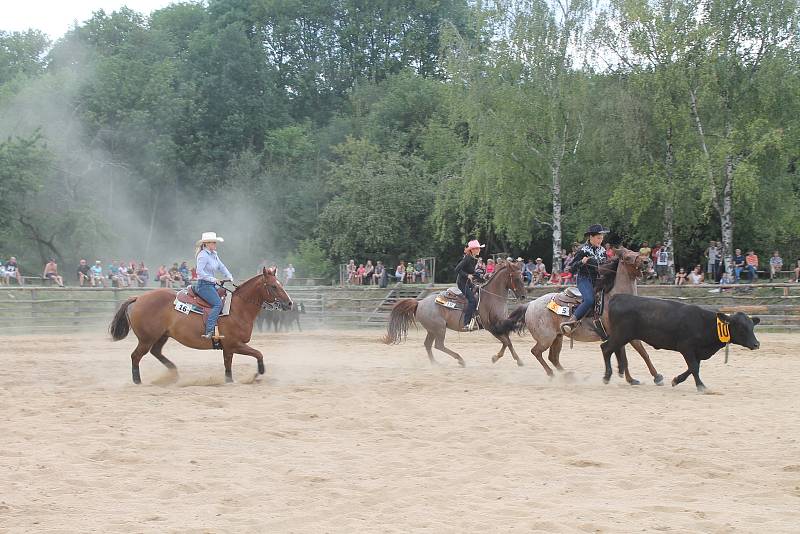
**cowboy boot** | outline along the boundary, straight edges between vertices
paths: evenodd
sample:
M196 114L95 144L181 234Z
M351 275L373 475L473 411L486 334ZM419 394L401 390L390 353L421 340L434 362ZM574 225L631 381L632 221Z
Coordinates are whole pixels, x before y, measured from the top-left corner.
M570 335L578 326L581 320L577 319L572 314L567 320L560 324L560 329L561 333L565 335Z

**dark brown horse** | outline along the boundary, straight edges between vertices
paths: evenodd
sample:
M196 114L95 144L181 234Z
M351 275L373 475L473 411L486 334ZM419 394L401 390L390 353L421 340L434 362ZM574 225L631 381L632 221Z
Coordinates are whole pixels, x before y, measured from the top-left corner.
M148 351L169 369L176 370L176 366L162 354L162 348L170 337L186 346L202 350L213 349L212 340L200 337L204 330L203 316L193 313L187 315L176 310L174 306L176 290L163 288L130 298L119 307L110 325L110 332L114 341L124 339L132 328L138 339L138 345L131 354L133 383L141 384L139 362ZM258 375L263 375L265 371L262 353L248 345L256 317L264 305L276 306L284 309L291 308L292 302L276 277L274 271L265 269L261 273L239 285L233 292L229 316L220 317L218 324L220 333L225 338L220 340L223 353L226 382L233 382L231 366L234 353L249 355L257 359Z
M436 295L432 294L420 301L412 299L403 299L396 304L391 313L387 332L382 341L387 344L395 344L404 340L409 326L417 321L424 326L428 333L424 343L430 362L436 364L432 351L433 347L455 358L462 367L466 365L461 355L443 345L447 329L461 331L463 310L446 308L436 303ZM501 356L508 347L519 366L523 364L513 347L509 335L513 328L505 326L507 314L506 305L510 289L520 301L527 296L520 265L512 262L506 262L501 265L481 288L478 307L478 312L482 325L501 342L502 346L496 358Z

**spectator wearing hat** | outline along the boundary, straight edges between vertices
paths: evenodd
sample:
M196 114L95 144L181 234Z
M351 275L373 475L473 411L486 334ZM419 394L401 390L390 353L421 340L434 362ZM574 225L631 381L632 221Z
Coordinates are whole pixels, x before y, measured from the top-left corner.
M570 334L587 312L593 309L595 301L595 283L598 277L598 268L607 261L604 247L601 246L605 235L610 231L598 223L589 226L584 235L586 241L577 251L570 267L570 271L577 274L577 284L583 298L582 302L575 310L570 318L561 325L561 331L565 334Z
M533 283L536 285L543 285L549 276L547 272L545 264L543 262L542 258L537 257L535 261L533 276Z
M25 283L21 273L16 257L11 256L9 260L5 265L5 269L3 275L6 284L9 284L10 279L14 278L21 287Z
M90 267L91 285L94 287L98 286L106 287L106 282L103 273L102 263L101 260L96 260L93 266Z

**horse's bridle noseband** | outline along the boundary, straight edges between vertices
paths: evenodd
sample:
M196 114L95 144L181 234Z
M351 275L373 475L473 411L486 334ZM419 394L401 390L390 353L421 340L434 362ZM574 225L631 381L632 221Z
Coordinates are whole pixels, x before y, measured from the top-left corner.
M262 276L262 284L267 294L267 296L272 298L272 301L264 300L259 302L248 299L240 295L237 295L235 289L234 292L223 286L224 282L219 284L222 288L231 293L234 297L238 297L245 302L259 306L263 310L274 310L281 309L282 304L275 294L273 289ZM232 284L236 290L240 287L234 284Z

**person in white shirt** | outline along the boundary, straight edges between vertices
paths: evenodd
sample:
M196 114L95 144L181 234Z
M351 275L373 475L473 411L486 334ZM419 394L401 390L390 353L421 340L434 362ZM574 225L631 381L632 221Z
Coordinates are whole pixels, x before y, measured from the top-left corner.
M218 271L224 274L227 280L233 281L233 277L228 269L221 260L216 251L218 243L224 242L223 238L217 236L215 232L204 232L197 243L196 264L197 282L194 287L195 294L212 305L208 318L204 333L202 337L208 339L212 338L223 303L216 290L218 281L215 276Z

